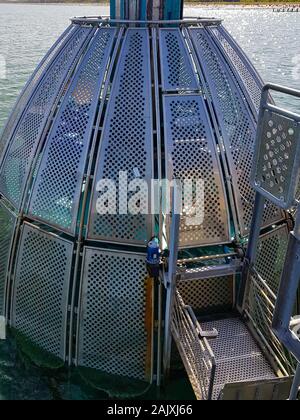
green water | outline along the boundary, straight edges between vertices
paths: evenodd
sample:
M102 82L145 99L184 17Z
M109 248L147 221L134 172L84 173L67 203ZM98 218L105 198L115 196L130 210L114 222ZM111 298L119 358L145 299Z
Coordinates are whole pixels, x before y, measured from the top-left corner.
M108 13L108 8L95 6L65 5L16 5L0 4L0 54L7 64L7 74L5 79L0 79L0 131L15 100L23 85L42 57L68 24L69 17L77 15L96 15ZM188 7L185 15L215 16L223 18L225 25L248 54L265 80L288 85L299 89L300 69L298 74L296 66L300 56L300 13L288 14L276 14L269 10L220 9L215 9ZM35 400L62 399L107 399L108 395L89 386L80 375L80 371L62 368L55 371L35 366L25 353L20 350L14 339L0 342L0 399L31 399ZM191 388L183 373L182 367L178 363L178 368L173 372L171 384L159 394L154 386L144 395L144 399L191 399L193 395ZM296 100L280 97L279 101L285 106L299 112L299 106Z
M118 395L118 389L127 393L131 392L138 394L138 399L147 400L159 399L162 400L168 399L169 400L175 399L184 400L195 399L190 385L184 373L181 363L175 358L176 369L172 372L172 376L168 385L160 390L153 386L140 396L142 387L136 388L141 384L129 383L122 386L113 378L104 378L104 381L100 382L102 378L98 378L94 380L93 376L74 368L70 369L65 368L53 369L36 366L41 363L51 365L48 360L40 355L35 359L36 365L32 362L32 357L29 359L25 352L21 350L14 337L10 336L8 340L4 341L0 341L0 400L106 400L120 398L115 396ZM110 390L114 394L109 396L108 393L95 389L96 385L102 387L104 383L105 386L111 384ZM90 381L93 381L93 386L90 385Z

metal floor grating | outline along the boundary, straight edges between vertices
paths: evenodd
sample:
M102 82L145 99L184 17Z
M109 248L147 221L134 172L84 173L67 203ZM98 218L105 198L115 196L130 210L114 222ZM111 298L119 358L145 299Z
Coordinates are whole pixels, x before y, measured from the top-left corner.
M213 396L214 400L218 399L221 391L226 383L231 383L262 380L275 379L276 376L260 349L252 337L249 331L242 321L236 318L207 322L201 324L203 329L209 331L216 327L219 334L217 339L210 340L209 343L215 355L216 363L216 371Z

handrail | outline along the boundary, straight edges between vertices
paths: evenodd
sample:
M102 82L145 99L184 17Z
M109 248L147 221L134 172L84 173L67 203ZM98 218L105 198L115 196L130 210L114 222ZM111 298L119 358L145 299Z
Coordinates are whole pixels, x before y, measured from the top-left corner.
M210 24L219 25L222 23L222 19L212 18L203 18L199 17L191 18L185 18L181 20L137 20L115 19L111 19L110 17L94 16L84 16L80 17L75 17L71 19L71 22L77 24L96 24L106 22L104 23L119 24L128 24L133 25L131 24L152 25L170 25L175 24L180 25L197 24L201 24L205 25Z
M211 400L213 395L216 369L216 363L214 354L208 340L199 336L199 330L203 331L191 307L185 304L177 288L176 292L172 320L172 330L173 336L181 356L197 398L201 400Z

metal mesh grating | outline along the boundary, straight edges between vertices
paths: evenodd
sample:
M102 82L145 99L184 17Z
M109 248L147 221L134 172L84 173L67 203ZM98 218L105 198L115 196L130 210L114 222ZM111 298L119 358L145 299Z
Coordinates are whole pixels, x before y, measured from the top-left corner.
M83 43L91 31L91 29L85 28L80 28L74 34L71 39L63 48L50 67L29 103L28 107L21 119L12 139L9 149L5 158L0 176L0 190L3 194L14 206L19 208L21 199L29 168L33 158L44 127L60 89L67 76L69 70L77 56Z
M162 74L162 82L163 90L167 91L186 90L194 90L198 89L195 70L194 70L192 62L190 58L188 49L181 32L177 27L173 29L160 29L159 33L160 43L160 51Z
M209 30L215 35L216 39L219 43L237 72L243 82L249 96L251 100L254 105L256 112L258 113L260 106L262 86L262 83L259 78L258 75L254 74L255 72L250 63L245 60L244 53L242 53L237 45L222 27L216 27Z
M177 287L185 303L193 308L196 313L206 314L211 313L223 313L231 310L233 306L233 276L227 276L225 277L220 277L201 279L182 281L179 282Z
M203 329L209 331L216 327L219 334L217 338L213 339L209 342L216 359L216 372L215 377L213 399L218 399L221 391L225 384L238 382L242 382L272 379L277 378L275 374L248 330L241 320L235 318L209 322L202 324Z
M249 282L245 307L248 315L255 328L266 340L283 367L288 372L293 373L293 368L294 360L286 351L273 332L272 325L276 299L278 292L288 245L288 230L286 226L282 226L262 236L260 239L257 260L255 264L255 271L251 270L249 276Z
M299 165L300 149L299 145L300 135L300 124L289 118L287 118L277 113L265 109L262 124L262 130L260 134L260 141L257 152L258 160L255 171L255 182L258 189L269 196L280 206L284 205L287 209L294 204L295 198L299 199L300 197L296 197L297 187L300 179L299 170Z
M13 296L12 326L14 327L41 348L64 360L65 356L66 334L66 321L68 306L68 297L73 247L72 243L38 229L26 223L22 229L22 234L19 247Z
M288 230L286 226L284 226L274 230L270 233L264 235L260 238L257 259L255 267L258 272L267 283L275 295L277 295L279 287L287 250L288 244Z
M229 71L226 64L222 59L211 40L208 33L203 29L190 29L190 33L195 46L200 63L203 67L204 71L215 105L224 140L226 152L229 160L234 190L238 211L238 217L242 235L248 235L252 217L254 198L254 192L250 185L250 179L253 159L256 129L249 112L245 107L243 98L240 91L234 83L234 76ZM281 218L281 212L274 206L269 203L264 218L265 225L268 225Z
M61 47L69 38L74 30L75 25L71 25L63 34L50 50L40 64L24 88L17 101L3 130L0 140L0 162L6 145L13 133L13 129L16 127L19 120L28 101L36 88L42 79L45 71L47 67L51 64L57 53Z
M224 186L220 174L220 167L214 142L212 130L208 120L202 96L164 96L165 131L168 171L168 179L176 179L193 181L195 186L197 181L203 182L201 187L204 191L204 207L203 212L204 220L197 224L190 222L195 209L202 206L201 193L197 198L195 187L188 198L190 203L184 203L184 214L181 221L180 232L180 246L191 246L230 242L227 203L225 196Z
M45 151L34 187L29 210L30 214L49 223L60 227L75 234L77 214L88 150L101 89L116 29L99 29L72 82L61 106L54 125L48 138Z
M96 191L97 183L104 178L115 181L118 196L121 200L126 201L126 189L120 189L120 176L122 181L134 182L140 178L147 181L150 186L150 181L153 177L152 126L152 110L149 35L147 29L128 29L123 45L108 107L106 120L104 125L101 148L99 154L96 172L89 225L88 237L92 239L119 243L144 245L151 235L151 226L152 220L151 216L142 214L144 209L148 210L148 204L141 198L140 207L142 211L138 214L125 214L127 209L115 212L118 214L97 214L97 201L103 196L102 191ZM135 199L136 190L127 192L130 201Z
M178 290L177 291L175 297L172 324L172 334L185 367L189 378L197 399L200 400L207 400L211 398L211 394L214 377L215 361L209 343L206 339L200 339L197 327L193 322L185 304Z
M144 255L125 253L114 251L108 251L92 248L84 248L84 265L82 275L82 288L80 298L80 308L78 346L78 365L96 369L109 373L143 380L149 378L151 369L152 325L152 308L151 295L152 283L147 277Z
M5 296L5 292L7 272L9 260L11 243L12 241L13 233L16 221L16 217L1 203L0 204L0 260L0 316L4 316Z

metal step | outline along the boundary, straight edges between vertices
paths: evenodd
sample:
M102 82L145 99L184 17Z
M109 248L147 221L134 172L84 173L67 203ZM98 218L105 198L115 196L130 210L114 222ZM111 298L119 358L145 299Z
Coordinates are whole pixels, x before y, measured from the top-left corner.
M269 401L288 400L290 391L292 385L293 377L288 377L286 378L278 378L273 380L269 380L250 382L227 384L224 388L220 396L220 400L229 400L256 401L260 400Z
M243 322L237 318L231 318L217 321L212 321L201 324L202 328L209 331L215 328L219 333L217 338L209 341L210 345L215 356L216 368L214 383L214 387L212 399L216 400L219 399L220 393L227 384L248 382L251 381L262 381L276 379L276 375L247 328Z

